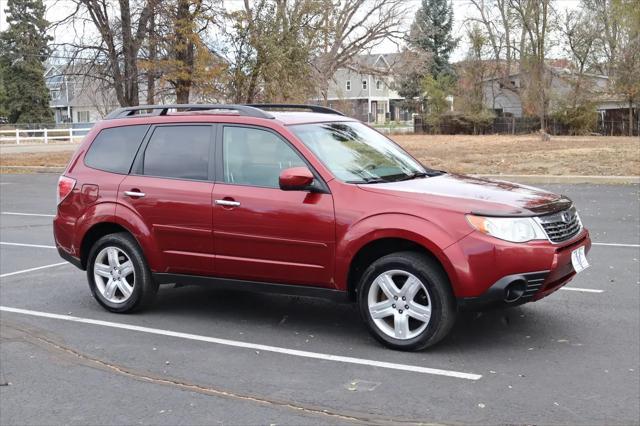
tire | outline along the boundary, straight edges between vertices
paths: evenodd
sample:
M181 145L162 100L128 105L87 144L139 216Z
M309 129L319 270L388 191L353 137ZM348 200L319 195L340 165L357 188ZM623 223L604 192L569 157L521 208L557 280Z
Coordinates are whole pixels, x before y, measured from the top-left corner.
M91 291L95 299L106 309L115 313L127 313L148 307L154 300L159 286L154 281L141 249L134 238L129 234L124 232L106 235L99 239L90 250L87 268L87 277ZM114 267L113 258L117 258L118 266Z
M415 252L405 251L387 255L373 262L363 273L357 289L357 297L360 313L370 332L379 342L392 349L408 351L420 350L432 346L444 338L454 325L456 313L455 299L447 276L439 264L433 259ZM388 283L389 277L395 285L395 289Z

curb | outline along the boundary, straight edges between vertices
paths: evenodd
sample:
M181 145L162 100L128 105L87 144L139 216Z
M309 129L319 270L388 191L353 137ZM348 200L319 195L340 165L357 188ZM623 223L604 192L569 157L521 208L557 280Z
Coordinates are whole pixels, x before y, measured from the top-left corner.
M6 166L2 165L0 168L0 172L3 173L25 172L46 173L62 173L65 169L65 167L49 166Z
M578 175L523 175L477 174L473 174L473 176L484 178L502 180L513 181L526 184L607 184L611 185L622 184L640 184L640 176L600 176Z

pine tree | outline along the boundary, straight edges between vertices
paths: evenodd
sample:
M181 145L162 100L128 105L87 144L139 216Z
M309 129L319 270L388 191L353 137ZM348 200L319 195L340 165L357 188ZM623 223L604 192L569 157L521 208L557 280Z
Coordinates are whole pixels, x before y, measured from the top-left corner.
M418 48L432 55L432 63L430 67L430 73L432 77L436 77L441 74L447 74L452 75L453 71L449 61L450 55L457 45L458 40L452 36L453 16L453 10L451 0L422 0L422 5L416 14L410 33L410 43L413 47Z
M49 93L44 80L44 62L50 54L48 43L51 38L46 35L47 22L44 17L45 9L42 0L8 0L5 11L8 24L8 29L0 34L0 79L3 83L3 104L0 109L6 111L9 121L13 123L48 123L53 121L53 114L49 105Z

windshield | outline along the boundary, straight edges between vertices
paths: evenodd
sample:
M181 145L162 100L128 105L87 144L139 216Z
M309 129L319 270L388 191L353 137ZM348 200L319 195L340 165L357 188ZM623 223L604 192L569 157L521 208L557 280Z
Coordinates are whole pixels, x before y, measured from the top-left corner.
M398 146L387 138L362 123L356 122L334 122L297 125L290 127L297 137L326 165L337 178L348 183L371 183L395 181L425 176L427 172L421 165Z

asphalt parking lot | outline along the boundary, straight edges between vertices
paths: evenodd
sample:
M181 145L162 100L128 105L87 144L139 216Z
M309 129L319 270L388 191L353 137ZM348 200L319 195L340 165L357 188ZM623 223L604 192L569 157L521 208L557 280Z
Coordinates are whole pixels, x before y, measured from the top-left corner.
M542 301L507 310L461 315L451 335L434 349L411 354L385 349L369 337L354 307L321 300L217 290L209 287L162 288L152 309L131 316L106 313L91 297L84 272L62 262L54 249L51 223L55 208L55 175L0 175L0 383L9 385L0 387L0 424L292 424L383 423L566 424L638 424L640 417L640 208L639 186L545 185L549 189L572 197L596 244L588 256L592 266L568 285L574 290L559 291Z

